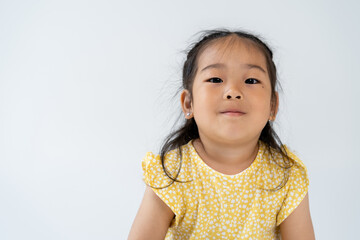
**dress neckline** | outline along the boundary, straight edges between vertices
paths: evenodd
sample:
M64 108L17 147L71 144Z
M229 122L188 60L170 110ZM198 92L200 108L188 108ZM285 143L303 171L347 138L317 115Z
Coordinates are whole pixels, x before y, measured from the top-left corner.
M235 178L239 176L241 176L247 173L252 171L258 164L262 155L263 151L263 147L264 143L260 140L258 142L259 146L257 154L254 160L251 164L250 166L238 173L234 174L226 174L218 171L214 169L204 162L203 160L198 153L193 144L194 139L193 139L189 142L190 150L191 148L191 153L198 164L205 169L213 174L229 178Z

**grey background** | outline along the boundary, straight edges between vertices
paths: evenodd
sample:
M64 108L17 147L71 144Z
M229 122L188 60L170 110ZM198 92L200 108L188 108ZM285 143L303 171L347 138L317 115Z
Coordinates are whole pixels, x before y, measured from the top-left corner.
M201 30L222 27L247 30L262 36L273 49L283 89L276 126L281 139L297 152L308 168L310 179L309 197L312 217L317 239L355 239L360 225L359 194L359 122L360 56L359 3L355 1L238 1L73 1L0 1L0 239L126 239L145 189L142 179L141 160L147 151L157 152L162 141L180 110L179 99L175 94L180 82L183 52L191 42L197 39L194 34Z

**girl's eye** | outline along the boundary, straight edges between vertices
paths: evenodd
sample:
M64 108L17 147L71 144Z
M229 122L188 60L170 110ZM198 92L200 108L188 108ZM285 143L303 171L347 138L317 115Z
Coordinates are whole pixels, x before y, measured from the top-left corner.
M206 81L214 83L219 83L223 81L219 78L215 77L213 78L211 78Z
M248 78L250 79L246 79L245 83L254 84L258 83L259 81L258 80L253 78Z

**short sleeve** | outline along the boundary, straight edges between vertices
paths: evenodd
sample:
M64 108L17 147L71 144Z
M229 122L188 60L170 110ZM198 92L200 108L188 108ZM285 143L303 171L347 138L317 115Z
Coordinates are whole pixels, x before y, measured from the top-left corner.
M173 182L165 173L162 166L161 162L160 155L155 155L151 152L148 152L144 158L142 159L143 179L146 184L152 188L159 198L163 200L166 205L171 209L176 216L175 221L175 225L178 224L185 210L184 208L183 191L181 183ZM167 165L167 169L172 173L175 168L171 165L171 161Z
M277 227L294 211L304 198L308 192L309 182L307 168L299 158L293 153L287 149L287 151L290 157L295 160L295 164L291 167L288 181L285 186L286 192L285 198L279 212L277 216Z

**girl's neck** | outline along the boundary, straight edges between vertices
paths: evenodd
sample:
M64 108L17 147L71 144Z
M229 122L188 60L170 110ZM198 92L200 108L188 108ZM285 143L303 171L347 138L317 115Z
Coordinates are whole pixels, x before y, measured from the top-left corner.
M208 141L201 141L199 137L192 142L197 152L203 161L208 165L219 172L226 174L232 175L241 172L250 166L255 159L259 150L258 141L250 142L237 147L235 146L222 145Z

